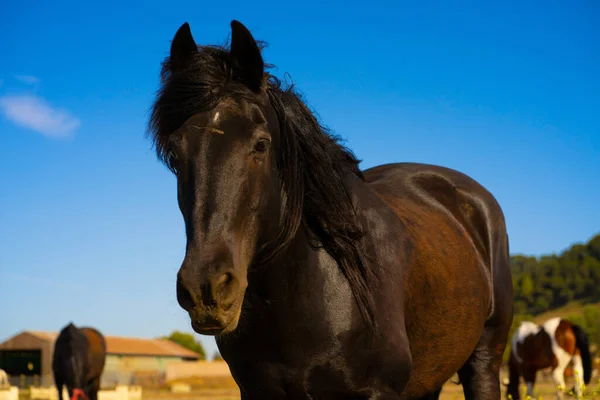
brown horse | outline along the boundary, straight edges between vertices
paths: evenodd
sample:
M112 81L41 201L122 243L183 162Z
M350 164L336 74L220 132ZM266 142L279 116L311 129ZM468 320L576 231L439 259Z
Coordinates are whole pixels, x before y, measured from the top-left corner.
M548 320L541 326L529 321L522 322L513 335L509 367L509 380L507 394L512 396L513 400L519 400L519 378L523 377L527 385L527 395L532 396L537 371L542 369L551 368L553 381L557 388L557 395L560 400L562 393L566 388L564 377L565 368L572 360L573 366L575 383L574 388L576 394L580 395L582 391L582 383L588 384L591 378L592 364L588 338L585 332L579 326L561 318L556 317Z
M97 395L100 388L100 380L104 367L106 356L106 344L103 335L94 328L87 327L77 328L73 323L69 323L59 334L55 344L53 356L53 369L54 377L59 396L59 400L63 400L62 391L65 384L71 400L77 400L80 396L86 400L97 400Z
M275 77L266 72L260 48L249 31L240 22L232 21L231 47L197 46L187 23L180 27L171 44L170 56L163 65L160 91L152 111L150 126L158 153L177 177L178 204L186 226L187 250L177 278L177 299L189 314L194 331L213 336L241 391L242 399L416 399L435 394L457 370L467 399L496 400L500 397L499 370L512 319L513 296L505 220L498 202L485 188L461 172L437 166L411 163L383 165L362 172L354 155L323 127L292 88L283 88ZM362 57L360 48L349 57Z

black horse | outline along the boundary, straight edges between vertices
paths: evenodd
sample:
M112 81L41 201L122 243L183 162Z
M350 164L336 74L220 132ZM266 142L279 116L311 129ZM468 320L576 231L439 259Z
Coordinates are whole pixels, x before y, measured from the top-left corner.
M158 155L177 176L178 204L184 219L187 238L186 254L177 277L177 301L189 314L194 331L215 336L219 347L245 399L387 399L436 397L442 386L457 370L467 399L500 399L499 368L512 320L512 286L505 221L500 206L488 191L464 174L442 167L412 163L384 165L361 172L357 158L320 124L295 91L266 72L259 45L241 23L233 21L230 47L197 46L187 23L181 26L171 44L170 56L163 63L160 89L148 124Z
M53 355L53 370L55 382L59 395L59 400L63 400L62 391L65 384L71 400L76 400L80 397L91 400L97 400L97 394L100 388L100 380L104 367L106 356L106 344L103 335L95 329L87 327L78 328L72 322L62 329L56 340Z

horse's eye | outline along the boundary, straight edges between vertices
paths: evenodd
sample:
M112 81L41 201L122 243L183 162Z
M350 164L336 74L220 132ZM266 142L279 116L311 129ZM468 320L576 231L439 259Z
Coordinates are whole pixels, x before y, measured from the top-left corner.
M267 139L264 139L260 140L255 144L254 151L257 153L264 153L266 152L268 148L269 142Z
M172 173L178 174L177 163L177 157L173 150L169 150L167 154L167 165L170 170L174 172Z

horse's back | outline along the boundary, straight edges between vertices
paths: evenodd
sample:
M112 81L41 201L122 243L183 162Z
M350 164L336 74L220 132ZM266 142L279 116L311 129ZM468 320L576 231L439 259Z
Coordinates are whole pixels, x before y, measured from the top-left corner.
M57 337L55 344L54 356L56 360L61 360L66 357L70 357L76 354L79 354L84 351L87 346L87 340L85 336L81 331L81 330L72 324L70 324L63 328Z
M465 239L469 239L475 253L492 276L495 265L507 262L508 244L504 215L498 203L492 194L475 180L464 174L455 170L439 166L415 163L399 163L377 166L364 172L366 181L395 212L403 222L409 234L430 236L433 230L446 237L459 236L461 242Z
M88 342L90 359L90 378L99 377L103 371L106 355L106 342L104 336L96 329L89 327L82 327L81 330Z
M479 341L485 326L494 320L509 329L512 318L512 284L509 267L508 244L503 213L494 197L481 185L464 174L447 168L424 164L400 163L379 166L363 171L368 184L402 221L404 230L401 234L407 243L408 264L400 266L405 272L404 287L407 331L413 355L413 377L407 387L407 392L417 394L424 390L435 390L438 380L448 379L464 364ZM436 361L436 352L442 348L446 349L444 358ZM429 377L430 382L420 381L420 377Z
M435 242L432 235L449 240L454 240L456 245L460 245L462 256L475 256L489 275L491 285L498 279L500 283L510 280L510 262L508 238L503 211L494 196L482 185L470 177L458 171L448 168L434 165L415 163L398 163L383 165L364 171L366 181L395 212L403 222L409 235L426 237L428 246L443 249L447 246L443 243Z

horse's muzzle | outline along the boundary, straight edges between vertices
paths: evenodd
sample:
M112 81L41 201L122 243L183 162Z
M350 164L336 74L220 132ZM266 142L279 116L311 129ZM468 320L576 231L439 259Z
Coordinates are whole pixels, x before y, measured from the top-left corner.
M229 308L226 312L219 310L208 310L203 307L196 307L188 311L193 329L198 334L215 336L225 334L232 332L237 328L241 311L241 304Z

